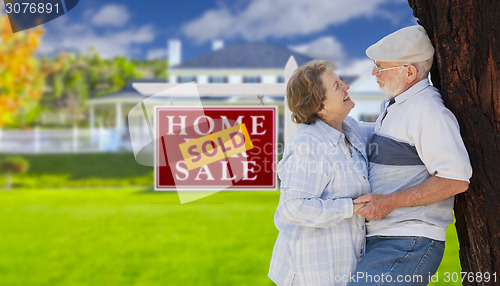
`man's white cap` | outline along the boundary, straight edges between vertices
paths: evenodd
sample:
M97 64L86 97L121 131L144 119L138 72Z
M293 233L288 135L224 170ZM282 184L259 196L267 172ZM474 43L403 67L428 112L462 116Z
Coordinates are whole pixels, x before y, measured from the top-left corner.
M388 35L369 47L366 51L366 55L373 60L383 62L403 62L412 63L425 61L431 58L434 54L434 49L430 41L424 28L419 25L406 27Z

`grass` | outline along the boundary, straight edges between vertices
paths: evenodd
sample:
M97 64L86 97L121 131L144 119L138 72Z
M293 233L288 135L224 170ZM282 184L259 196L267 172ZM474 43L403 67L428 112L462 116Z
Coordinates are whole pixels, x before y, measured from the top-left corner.
M444 255L433 281L437 281L428 284L433 286L444 285L460 286L462 285L461 281L454 281L450 278L454 272L460 274L461 268L458 254L459 252L459 244L455 224L453 223L448 227L447 232L446 245Z
M129 187L135 185L152 185L152 168L138 165L131 154L69 154L63 155L23 155L30 163L31 167L27 174L15 176L14 180L18 188L7 191L0 189L0 286L18 285L22 286L125 285L274 285L266 276L273 247L278 232L274 226L273 217L279 198L279 192L222 192L181 206L176 193L154 192L144 187ZM438 271L439 282L430 285L462 285L444 282L445 273L459 273L458 242L453 225L448 228L445 255ZM114 186L126 187L121 189L108 189Z
M277 235L272 219L278 199L278 192L219 193L192 203L180 205L176 193L157 193L136 189L132 190L104 190L66 191L20 190L0 192L0 285L273 285L267 277L267 272L274 242Z
M16 190L0 192L0 285L178 285L273 285L267 277L267 272L274 242L278 234L272 220L279 196L279 192L227 192L219 193L191 203L180 205L176 193L158 193L143 189L103 190ZM439 271L458 272L457 257L458 249L450 227L446 254Z

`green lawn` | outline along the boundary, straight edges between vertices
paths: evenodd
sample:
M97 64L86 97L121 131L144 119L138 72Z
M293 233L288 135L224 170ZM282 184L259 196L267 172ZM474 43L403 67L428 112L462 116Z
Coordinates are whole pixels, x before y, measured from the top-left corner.
M0 191L0 285L198 285L272 285L267 274L272 249L277 233L273 223L273 216L279 196L278 192L227 192L219 193L191 203L180 205L176 193L160 193L142 189L106 190L18 190ZM439 271L458 272L456 236L450 228L446 256Z
M132 154L68 154L64 155L26 155L31 167L27 174L14 176L14 181L18 188L7 191L0 189L0 286L18 285L22 286L127 285L273 285L266 275L277 231L274 226L273 217L279 198L279 192L223 192L186 204L180 204L177 193L153 192L146 187L129 187L136 185L151 186L153 181L152 168L139 165L135 162ZM448 237L445 255L439 271L439 282L432 285L455 285L443 282L445 272L459 272L458 245L454 226L448 228ZM121 189L108 189L114 186L125 186Z
M445 251L444 256L436 275L434 281L437 281L429 284L434 286L443 285L453 285L455 286L463 284L460 282L453 282L451 278L453 273L456 273L460 274L461 269L458 254L459 250L459 246L458 239L454 223L448 227L447 231L447 235Z
M0 191L0 285L206 285L272 285L266 275L274 241L278 233L273 224L273 215L278 197L278 192L219 193L192 203L180 205L176 193L158 193L138 189L134 190L61 190L55 191L33 190Z

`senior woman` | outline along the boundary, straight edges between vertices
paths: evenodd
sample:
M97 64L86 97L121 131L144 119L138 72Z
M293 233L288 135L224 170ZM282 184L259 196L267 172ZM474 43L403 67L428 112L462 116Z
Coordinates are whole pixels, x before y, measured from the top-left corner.
M355 120L346 116L355 105L346 93L350 86L342 82L334 70L334 63L327 61L313 61L297 69L288 82L286 95L293 119L297 123L302 124L290 141L286 144L283 158L278 165L278 173L281 178L280 199L275 216L275 223L279 233L272 255L269 276L277 285L346 285L363 253L365 238L365 218L355 214L361 205L353 204L353 200L363 194L370 192L367 169L367 159L365 151L366 134Z

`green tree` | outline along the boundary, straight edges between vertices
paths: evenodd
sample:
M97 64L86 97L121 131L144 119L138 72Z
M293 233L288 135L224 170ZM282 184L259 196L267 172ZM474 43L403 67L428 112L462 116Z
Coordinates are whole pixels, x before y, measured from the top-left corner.
M44 109L58 112L62 112L73 118L85 112L85 102L90 98L97 97L114 92L119 91L134 79L141 78L141 74L137 70L135 64L130 60L124 57L116 57L112 59L102 59L95 48L91 48L87 54L78 54L74 55L63 52L59 53L54 59L44 58L42 63L48 72L46 83L48 87L47 92L43 95L42 104Z
M5 126L25 126L37 117L39 110L37 107L44 87L44 74L40 66L39 62L35 57L43 31L39 28L17 33L12 33L7 16L0 14L0 127Z
M168 61L166 60L159 59L155 59L153 60L135 60L134 62L138 69L145 74L147 74L149 78L157 79L162 80L166 80L168 77L168 72L167 74L168 66Z

